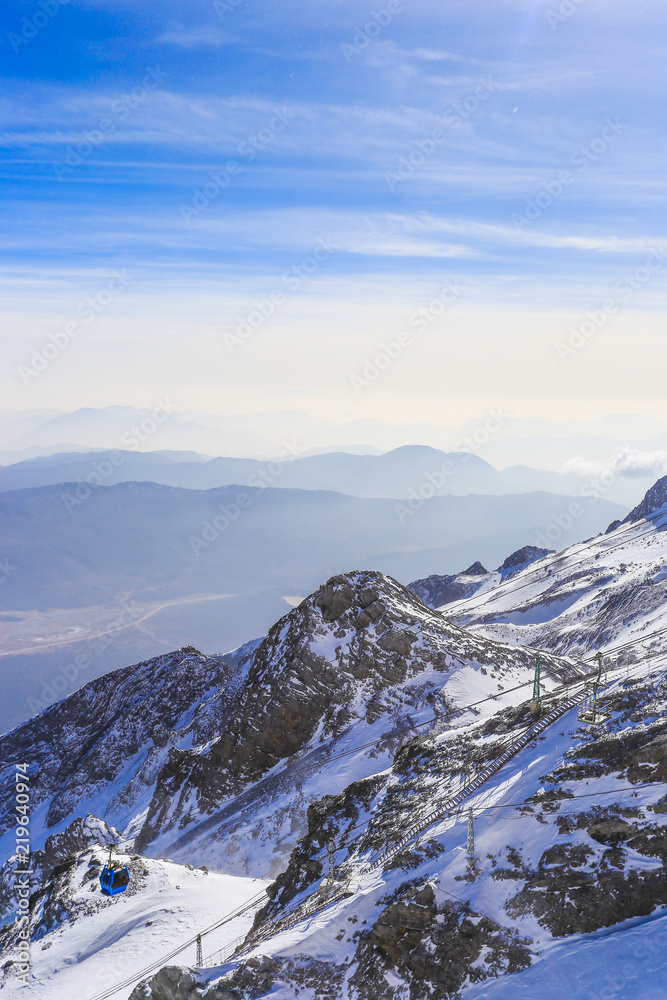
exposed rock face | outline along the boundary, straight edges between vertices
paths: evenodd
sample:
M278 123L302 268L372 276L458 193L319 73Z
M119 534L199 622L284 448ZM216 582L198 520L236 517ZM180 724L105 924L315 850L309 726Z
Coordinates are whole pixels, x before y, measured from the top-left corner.
M320 961L306 956L253 958L243 963L223 982L226 988L240 987L246 997L265 998L276 992L282 996L295 995L304 987L312 989L317 1000L338 1000L343 995L360 1000L393 1000L401 994L415 1000L457 1000L464 986L526 968L531 964L530 940L476 912L466 903L453 902L445 897L435 884L418 879L401 885L395 893L377 904L383 907L371 927L355 931L350 940L357 943L348 961L340 964ZM129 1000L171 1000L171 994L137 993ZM393 983L402 982L408 990L398 995L387 974Z
M641 503L634 508L619 524L629 523L633 523L649 517L667 505L667 475L658 480L646 493Z
M210 986L206 988L189 970L175 966L168 966L161 969L154 977L140 984L132 991L129 1000L243 1000L244 995L238 990L233 988Z
M478 561L476 561L467 570L463 571L468 575L475 576L482 576L487 574L488 570Z
M626 841L632 836L638 832L636 827L630 825L623 820L607 819L592 824L588 829L589 836L601 843L615 845L621 842Z
M266 890L270 901L256 915L255 926L259 926L268 918L278 915L282 908L303 891L318 882L324 874L324 860L322 853L328 841L335 838L337 842L347 840L350 830L354 830L361 816L370 806L374 798L384 787L387 780L379 776L351 784L338 796L326 796L308 806L307 815L308 831L291 854L288 866ZM379 838L378 845L383 842Z
M51 828L76 811L80 803L109 788L134 758L136 766L126 786L116 793L114 806L121 811L124 805L129 809L146 790L151 780L151 771L168 752L164 749L169 738L180 739L188 729L194 738L202 740L213 734L218 706L209 702L194 721L187 715L200 706L206 694L220 696L230 672L215 658L208 657L189 647L142 663L118 670L92 681L67 698L0 738L0 767L11 769L16 761L29 760L31 777L31 809L45 801L49 802L46 825ZM5 797L0 807L0 834L13 823L11 798Z
M637 828L617 819L605 819L589 827L591 839L611 848L600 856L584 845L562 844L545 852L534 870L519 867L519 876L525 879L525 886L505 907L512 919L531 912L556 938L578 933L589 933L633 917L647 916L658 907L667 903L667 873L664 867L667 845L664 828L645 828L639 836ZM662 867L647 869L626 868L627 854L617 846L626 840L630 848L640 853L662 857ZM494 874L494 878L517 877L516 871L507 876L502 870Z
M499 572L506 571L517 570L531 564L547 555L552 554L554 550L550 550L530 545L527 545L508 556L499 568Z
M408 888L383 909L370 931L362 932L355 957L357 968L351 980L362 1000L389 1000L394 995L384 976L384 971L393 970L408 984L412 1000L432 1000L458 997L463 986L528 967L531 963L530 941L474 912L467 903L452 902L445 897L437 902L433 884Z
M436 608L472 596L486 582L491 580L495 575L497 580L505 580L553 551L528 545L510 554L496 571L489 571L478 561L460 573L449 575L432 575L427 578L415 581L409 584L409 589L418 595L429 607Z
M636 783L647 781L667 781L667 720L657 718L647 725L629 726L617 732L609 732L587 745L575 748L567 754L563 766L551 776L556 780L572 777L586 779L606 774L611 770L616 771L627 780ZM635 699L631 699L632 709L628 707L624 713L624 721L633 721L637 706ZM609 700L609 707L618 711L623 705L623 697ZM644 697L649 697L653 693L648 689L644 689Z
M448 575L432 575L427 578L414 581L407 586L422 599L427 606L434 608L462 599L474 593L480 586L483 581L480 577L488 577L488 572L478 560L461 573Z

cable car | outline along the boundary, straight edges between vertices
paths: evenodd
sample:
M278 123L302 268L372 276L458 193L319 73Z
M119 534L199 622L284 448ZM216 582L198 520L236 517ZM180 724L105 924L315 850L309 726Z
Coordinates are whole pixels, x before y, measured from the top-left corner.
M108 896L114 896L123 892L127 889L129 882L129 870L127 864L123 864L112 860L112 845L109 848L109 858L107 863L100 874L100 884L102 893Z

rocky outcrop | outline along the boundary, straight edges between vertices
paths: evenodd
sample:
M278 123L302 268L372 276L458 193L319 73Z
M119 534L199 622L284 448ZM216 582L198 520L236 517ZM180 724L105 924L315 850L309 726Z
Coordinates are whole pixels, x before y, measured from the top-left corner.
M309 805L307 812L308 831L291 854L288 866L267 889L268 904L256 914L255 928L276 915L301 892L316 884L323 877L326 857L324 850L329 841L334 840L338 843L345 843L358 824L361 814L366 812L374 798L386 784L386 778L378 776L350 784L342 794L336 796L328 795Z
M621 521L617 524L633 523L649 518L667 505L667 476L660 479L648 490L640 503Z
M216 706L210 704L194 719L195 712L207 695L220 697L230 673L218 658L208 657L190 647L142 663L111 672L89 683L62 701L0 738L0 769L5 779L5 768L11 769L16 761L29 760L32 810L45 801L49 803L45 826L52 827L76 811L81 803L110 788L134 758L135 767L125 787L114 791L116 809L129 808L146 791L151 769L165 752L167 741L182 738L186 729L199 741L211 736L216 722ZM0 834L14 822L10 798L6 796L0 808ZM108 793L109 806L113 796Z
M478 560L467 569L458 574L444 575L435 574L423 579L414 581L408 585L409 589L419 596L428 607L435 608L462 599L471 595L480 587L483 579L491 575Z
M137 840L137 849L144 850L159 833L178 825L185 826L197 816L211 814L227 800L309 745L330 748L353 724L371 725L384 716L389 731L399 730L400 717L429 703L444 718L451 710L439 693L451 674L466 666L499 676L522 665L532 670L531 654L476 637L452 625L391 578L375 572L359 571L334 577L280 621L236 668L244 679L219 722L220 734L203 749L172 750L159 776L145 824ZM562 671L568 667L556 660L544 663L545 670Z
M658 907L667 904L667 873L663 867L646 869L626 866L626 853L617 846L627 838L629 847L635 850L652 843L664 851L664 834L652 841L647 833L644 840L638 838L636 829L619 820L605 820L590 827L592 840L610 848L601 854L581 844L565 843L545 851L535 871L522 869L520 875L525 881L524 888L505 905L512 920L530 913L556 938L578 933L589 933L634 917L647 916ZM493 877L504 878L504 871L497 871Z
M371 929L361 934L355 957L357 967L351 980L361 1000L389 1000L394 995L384 975L390 970L408 984L411 999L458 998L463 987L493 977L527 968L531 964L530 941L519 936L516 932L474 912L469 904L436 897L437 887L430 883L408 887L381 912Z
M414 581L407 586L415 593L431 608L437 608L470 597L479 590L483 583L490 580L497 574L498 581L508 579L536 561L547 555L552 554L552 550L527 545L510 554L496 571L489 571L478 561L460 573L449 575L439 575L435 574L423 579Z
M527 545L517 550L505 559L498 570L503 578L507 578L513 572L517 572L521 569L548 555L553 554L554 550L550 550L530 545Z
M213 985L207 986L197 979L191 971L179 966L168 966L163 968L153 977L136 986L130 995L129 1000L244 1000L245 995L235 988Z
M63 866L67 866L77 855L92 845L108 846L118 844L121 838L119 832L96 817L89 814L84 818L77 818L61 833L52 835L46 839L44 849L32 852L30 862L32 872L31 885L40 887L46 884ZM0 869L0 915L10 911L14 903L14 886L16 866L16 858L6 860Z

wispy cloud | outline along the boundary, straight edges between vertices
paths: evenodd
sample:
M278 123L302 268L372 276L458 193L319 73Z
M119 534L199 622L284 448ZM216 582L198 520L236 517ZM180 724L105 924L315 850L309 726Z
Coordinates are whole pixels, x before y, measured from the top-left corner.
M16 336L43 325L69 288L74 302L110 267L131 267L138 276L124 306L122 337L137 336L137 349L166 322L176 343L190 336L190 312L207 335L230 303L262 294L322 236L333 234L339 249L289 314L282 351L285 359L303 331L326 326L332 345L351 342L371 327L378 342L395 321L397 299L430 293L445 272L465 280L469 307L485 314L464 330L501 340L523 367L518 386L577 396L600 384L641 399L661 366L658 315L666 296L658 279L633 299L634 314L644 317L636 336L650 336L652 364L633 375L614 350L611 325L582 361L587 377L566 387L534 346L546 327L558 338L572 313L582 315L627 268L630 274L662 238L663 164L667 153L662 104L664 65L661 49L667 11L657 0L643 0L629 17L623 3L583 4L561 32L550 29L541 2L497 4L497 0L414 0L348 62L341 52L376 9L351 0L242 2L220 20L211 1L201 5L179 0L92 0L69 5L5 64L0 113L3 290L9 302L3 324ZM517 227L512 217L550 186L584 144L593 142L609 116L619 116L627 126L620 139L528 225ZM509 386L514 370L479 350L456 361L465 346L448 341L446 366L476 394L478 384L496 385L501 367ZM167 74L147 99L131 103L150 65ZM278 108L288 109L291 124L267 143L261 138ZM423 363L395 391L419 402ZM230 182L209 198L204 188L231 163ZM494 80L493 98L475 105L475 89L486 78ZM115 125L99 143L86 137L110 117ZM20 29L25 4L8 0L10 17ZM78 155L81 162L61 179L54 166ZM186 221L178 207L195 202L203 206ZM386 174L402 169L403 182L388 186ZM90 385L104 375L99 365L88 370ZM444 136L426 156L435 129ZM629 456L626 468L653 460ZM75 384L87 382L83 361ZM257 155L241 152L252 139Z
M209 25L197 27L186 27L182 25L175 25L170 29L163 32L155 40L155 44L176 46L188 50L220 46L229 40L229 36L220 29Z

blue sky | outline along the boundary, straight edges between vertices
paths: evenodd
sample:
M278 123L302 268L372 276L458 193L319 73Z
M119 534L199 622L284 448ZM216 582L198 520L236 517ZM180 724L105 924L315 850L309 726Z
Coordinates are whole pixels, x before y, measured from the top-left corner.
M145 405L169 390L183 407L236 412L297 406L326 416L436 419L462 421L500 404L518 416L587 416L616 411L662 414L666 259L664 211L664 6L655 0L507 0L275 3L112 0L21 2L5 0L0 31L3 84L0 107L3 396L9 408L28 409L121 403ZM34 359L72 322L79 331L43 365ZM446 283L461 292L439 312ZM419 308L428 312L423 332L413 318Z

